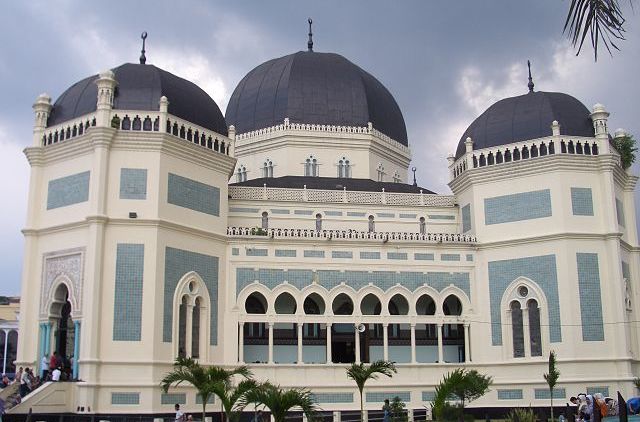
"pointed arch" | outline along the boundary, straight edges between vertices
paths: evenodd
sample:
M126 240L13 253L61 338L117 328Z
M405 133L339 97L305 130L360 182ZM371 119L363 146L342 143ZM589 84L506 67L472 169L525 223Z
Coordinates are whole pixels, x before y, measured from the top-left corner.
M196 271L190 271L182 276L175 287L173 298L173 314L179 318L173 318L172 337L174 356L187 356L208 361L208 344L210 344L210 326L211 322L209 317L210 294L202 277ZM194 316L199 319L194 323ZM194 345L198 347L194 350Z

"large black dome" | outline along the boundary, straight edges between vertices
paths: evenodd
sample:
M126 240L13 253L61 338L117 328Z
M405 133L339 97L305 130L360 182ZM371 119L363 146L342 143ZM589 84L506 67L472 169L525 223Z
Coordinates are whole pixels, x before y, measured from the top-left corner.
M366 126L369 121L375 128L403 145L408 145L405 123L400 108L389 91L374 77L342 56L332 53L299 52L265 62L248 73L240 82L231 96L226 112L227 123L234 126L239 134L280 124L287 118L293 123L321 124L345 126Z
M470 136L474 143L474 149L479 149L539 138L552 135L551 125L554 120L559 121L561 134L590 137L594 137L594 130L589 111L579 100L567 94L551 92L530 92L524 95L503 99L492 105L471 124L461 137L456 152L456 159L465 154L465 139Z
M195 84L152 65L133 64L127 63L113 69L118 84L114 101L114 109L158 111L160 98L164 95L169 101L169 113L190 122L224 135L228 134L227 128L223 115L214 100L205 92ZM48 121L49 126L58 124L95 111L97 102L97 87L95 82L99 75L93 75L78 82L66 90L55 102Z

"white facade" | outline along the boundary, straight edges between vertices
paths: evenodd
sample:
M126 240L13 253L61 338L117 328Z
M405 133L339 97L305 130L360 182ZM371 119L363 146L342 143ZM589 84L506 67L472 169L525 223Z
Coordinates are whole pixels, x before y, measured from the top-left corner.
M492 391L472 405L488 407L547 406L548 391L543 378L550 349L557 352L561 374L558 399L586 390L631 395L640 352L637 318L639 264L633 192L637 177L623 170L606 134L606 112L598 107L592 116L598 130L593 138L577 138L555 132L551 137L477 151L470 140L465 156L450 162L452 196L418 193L232 186L244 165L247 180L265 177L264 162L272 161L272 177L305 175L304 161L313 155L319 162L319 173L306 176L339 177L338 162L345 157L352 167L346 177L377 180L379 163L385 168L384 182L407 181L411 151L371 127L351 128L288 123L248 134L212 134L216 144L202 145L187 141L187 130L208 131L171 115L164 96L157 112L112 109L114 74L100 74L96 112L54 127L45 127L51 100L43 95L37 99L33 145L25 150L32 168L25 246L20 328L20 339L17 365L35 366L41 355L59 349L76 357L73 370L79 381L66 388L65 410L94 413L165 413L178 401L189 411L198 411L194 390L185 386L163 396L158 384L178 354L194 356L203 364L229 365L249 364L257 379L312 389L324 410L358 409L356 389L345 374L346 362L386 359L398 362L398 375L367 384L364 407L378 410L384 397L399 395L412 408L423 408L443 374L461 365L494 376ZM490 155L544 143L546 153L510 162L483 161ZM159 121L159 130L126 130L113 118L127 115ZM39 410L50 410L55 404L42 400ZM167 123L186 127L175 135ZM354 327L361 324L366 328L358 336Z

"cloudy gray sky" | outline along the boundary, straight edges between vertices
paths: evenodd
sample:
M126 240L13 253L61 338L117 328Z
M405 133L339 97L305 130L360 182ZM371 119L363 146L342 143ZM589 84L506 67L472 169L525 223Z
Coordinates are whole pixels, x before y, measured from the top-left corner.
M141 31L147 30L147 61L197 83L217 101L223 111L236 84L248 71L264 61L306 48L308 15L314 18L314 50L340 53L378 78L394 95L404 114L419 184L437 192L448 193L446 155L453 152L462 133L478 114L500 98L527 93L526 60L532 60L536 90L566 92L578 98L589 108L601 101L611 113L610 128L623 127L640 138L640 122L636 106L640 93L636 67L640 64L640 16L625 4L628 30L621 52L611 57L604 52L595 64L589 48L578 58L561 31L569 4L569 0L505 0L305 1L181 1L93 2L68 0L52 1L4 2L0 39L0 177L3 202L0 223L0 294L19 294L23 243L20 231L24 224L29 168L21 150L30 143L33 117L31 106L37 95L45 91L55 99L70 85L87 76L126 62L138 62Z

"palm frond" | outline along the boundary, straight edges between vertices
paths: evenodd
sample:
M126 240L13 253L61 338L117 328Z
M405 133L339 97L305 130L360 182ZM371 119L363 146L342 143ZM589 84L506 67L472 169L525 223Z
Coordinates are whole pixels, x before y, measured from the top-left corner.
M391 377L393 374L398 372L393 362L383 360L379 360L367 365L363 363L358 364L354 363L346 370L347 377L355 381L361 392L366 382L371 379L377 379L379 374Z
M275 421L280 422L284 421L287 413L294 409L301 409L309 419L314 419L318 408L312 394L308 389L300 388L285 389L267 382L266 382L249 391L239 399L239 406L246 407L247 404L253 403L266 406L270 411Z

